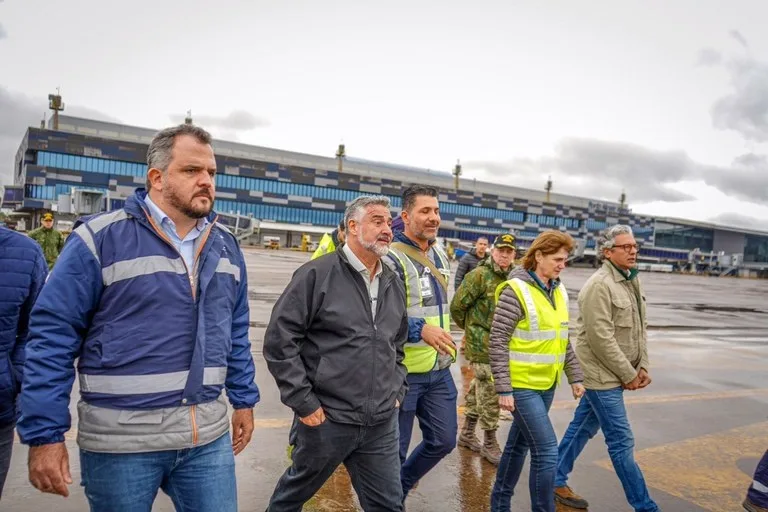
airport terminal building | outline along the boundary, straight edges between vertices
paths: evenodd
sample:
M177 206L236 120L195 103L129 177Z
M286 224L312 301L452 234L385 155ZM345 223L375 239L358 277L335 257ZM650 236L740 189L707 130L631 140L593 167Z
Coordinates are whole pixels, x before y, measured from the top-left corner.
M351 158L340 159L215 140L217 165L215 209L234 221L238 227L250 226L246 243L263 243L264 237L279 238L282 246L298 246L304 235L310 235L314 241L338 223L348 202L361 194L381 194L390 197L395 215L401 207L400 192L411 183L427 184L438 187L442 221L440 236L451 241L472 241L482 234L490 236L513 230L523 248L543 230L558 229L569 232L579 243L579 256L594 256L596 240L603 228L616 222L631 225L641 246L641 261L671 264L679 268L691 266L714 268L721 273L738 273L744 275L764 275L768 266L768 233L697 222L635 214L618 203L593 200L459 178L457 189L453 177L449 172L421 169ZM38 225L42 211L54 210L60 219L72 219L78 215L121 207L126 197L145 182L147 148L155 130L60 115L57 129L32 127L24 134L14 164L14 186L4 192L4 208L12 207L29 229Z

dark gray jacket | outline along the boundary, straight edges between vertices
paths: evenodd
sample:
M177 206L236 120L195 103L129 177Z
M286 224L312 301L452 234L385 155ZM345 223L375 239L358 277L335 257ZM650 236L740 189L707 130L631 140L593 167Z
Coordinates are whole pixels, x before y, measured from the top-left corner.
M509 340L517 325L525 317L525 311L513 289L507 286L502 292L496 307L490 333L490 362L496 390L500 394L507 394L512 392L509 363ZM579 362L569 340L566 353L565 372L570 384L582 382L584 378ZM518 278L530 284L537 283L525 269L517 267L509 274L509 279ZM552 295L538 287L552 303Z
M454 289L457 291L466 274L472 271L478 266L480 262L488 259L490 251L486 252L486 256L483 258L479 258L476 253L476 249L473 248L462 257L457 268L454 280Z
M263 353L269 369L279 388L282 402L303 418L322 406L326 415L335 422L359 425L377 424L391 417L396 407L396 399L402 403L407 388L405 382L407 371L403 363L408 328L404 285L385 264L380 279L375 323L372 319L369 293L363 276L352 267L343 251L336 251L332 254L311 261L299 268L275 305L265 335Z

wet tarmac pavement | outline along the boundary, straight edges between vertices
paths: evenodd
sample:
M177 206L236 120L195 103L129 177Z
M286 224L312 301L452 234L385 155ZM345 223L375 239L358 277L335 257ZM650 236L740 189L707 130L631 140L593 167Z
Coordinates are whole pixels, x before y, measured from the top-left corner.
M768 445L768 281L645 273L642 277L648 302L650 360L653 383L647 390L628 394L627 405L635 436L637 458L654 498L664 512L738 511L758 460ZM284 251L246 250L251 290L251 336L262 400L256 409L256 430L250 446L236 459L240 511L263 511L278 479L287 466L286 443L292 413L280 403L278 392L261 355L263 335L273 305L295 268L308 259L307 254ZM408 511L487 511L496 469L475 453L458 447L419 483L406 502ZM74 481L67 499L38 493L27 481L26 447L16 444L0 510L70 512L88 509L80 482L74 431L67 435ZM592 512L615 512L630 511L608 456L601 433L587 445L569 481L574 490L589 500ZM360 511L346 473L339 470L305 508L309 511ZM550 414L559 437L565 431L576 405L566 385L559 389ZM562 276L573 299L593 270L569 267ZM526 469L516 491L511 510L530 510ZM452 368L458 387L466 392L472 374L462 359ZM161 491L153 511L173 511L170 501ZM503 445L511 422L503 420L497 436ZM76 426L75 397L71 408ZM421 433L414 428L414 446Z

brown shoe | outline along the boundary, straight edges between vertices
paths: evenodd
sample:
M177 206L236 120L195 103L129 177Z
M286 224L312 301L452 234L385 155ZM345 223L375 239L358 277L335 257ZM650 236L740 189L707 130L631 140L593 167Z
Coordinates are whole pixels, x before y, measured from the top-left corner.
M587 500L574 493L571 488L567 486L555 488L555 500L558 502L571 508L587 510L589 506Z
M753 504L747 497L743 503L743 508L749 512L768 512L768 508L763 507Z
M484 443L481 449L481 454L487 461L496 466L498 466L502 454L496 438L496 430L484 430Z
M477 452L481 451L481 443L475 434L475 430L478 419L476 418L465 417L465 419L463 427L457 442L458 446L467 448L473 451Z

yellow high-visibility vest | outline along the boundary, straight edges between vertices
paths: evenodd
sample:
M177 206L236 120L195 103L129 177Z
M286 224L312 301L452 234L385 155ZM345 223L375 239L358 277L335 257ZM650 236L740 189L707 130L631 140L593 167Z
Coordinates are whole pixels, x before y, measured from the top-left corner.
M336 248L332 235L330 233L326 233L322 238L316 250L312 255L311 260L313 260L321 256L334 252Z
M525 312L525 316L517 325L509 341L509 364L512 387L537 390L548 390L559 381L564 366L568 339L568 325L569 321L567 289L561 283L553 294L555 307L538 287L519 278L515 278L504 282L497 287L495 295L497 303L504 288L508 286L515 292Z
M429 278L430 270L397 249L391 248L389 253L401 268L405 277L405 282L407 313L409 318L423 318L427 324L439 327L450 333L450 314L448 300L445 292L441 289L442 303L438 304L436 291L433 289L423 294L421 278ZM415 343L407 342L404 348L405 354L404 363L409 373L426 373L433 370L437 361L438 352L421 340ZM450 269L447 257L438 247L433 245L432 249L441 263L441 269L444 270L443 276L448 280ZM456 354L454 350L451 354L455 362ZM430 277L430 289L434 286Z

